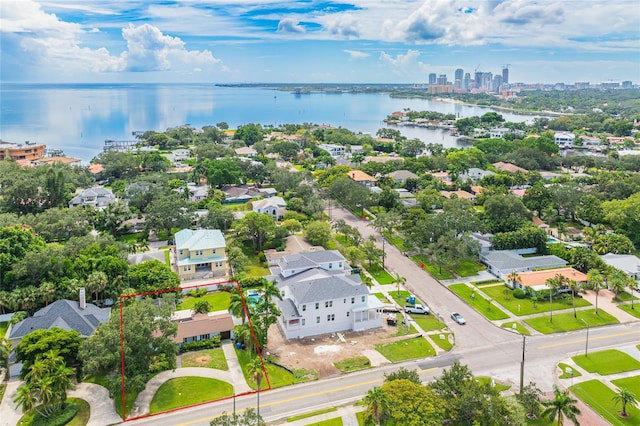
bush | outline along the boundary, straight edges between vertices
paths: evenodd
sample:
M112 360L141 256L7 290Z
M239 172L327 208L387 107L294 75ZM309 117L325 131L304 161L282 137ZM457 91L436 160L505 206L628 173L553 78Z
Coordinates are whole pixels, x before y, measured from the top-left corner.
M525 299L526 295L524 291L525 290L519 289L521 288L516 288L513 292L513 296L517 299Z
M240 284L242 288L262 287L264 284L264 278L262 277L245 277L240 280Z
M62 426L70 422L77 414L79 409L77 405L70 403L65 403L63 407L50 415L49 417L44 417L37 413L35 415L31 424L33 426Z
M192 297L198 298L206 295L207 293L207 289L205 288L200 288L196 289L193 289L188 292L188 295Z
M217 348L221 346L221 341L220 334L209 339L205 340L196 341L196 342L183 343L180 348L180 352L183 353L191 351L195 351L200 350Z

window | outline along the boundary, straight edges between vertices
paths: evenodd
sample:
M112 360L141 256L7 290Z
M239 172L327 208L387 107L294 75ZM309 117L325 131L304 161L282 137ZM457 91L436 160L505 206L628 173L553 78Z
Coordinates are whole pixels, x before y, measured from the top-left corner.
M330 321L335 321L335 314L330 314L328 316L327 314L327 319L328 323Z
M315 308L316 310L319 309L319 302L316 302L315 304Z
M179 250L179 255L183 255L183 250L181 250L183 249Z
M303 312L306 311L306 305L302 305L302 310Z
M350 312L349 311L346 313L348 318L350 316Z
M346 304L347 300L346 297L343 302L344 303Z
M221 262L215 262L215 267L219 268L223 266L223 263Z
M332 269L332 263L329 263L329 269Z
M303 326L305 326L305 320L303 317L301 324Z
M353 296L351 299L351 304L354 304L355 303L355 299Z
M202 250L196 250L195 252L195 256L202 256L203 252Z
M191 270L191 266L190 265L186 265L185 267L184 265L183 271L185 271L186 272Z
M342 262L339 262L338 266L341 270L343 267L343 266Z
M316 323L318 323L319 325L320 321L320 316L317 316L316 319Z
M333 307L332 306L332 301L326 301L325 304L325 308Z
M366 296L363 295L361 298L361 301L364 302L365 302Z

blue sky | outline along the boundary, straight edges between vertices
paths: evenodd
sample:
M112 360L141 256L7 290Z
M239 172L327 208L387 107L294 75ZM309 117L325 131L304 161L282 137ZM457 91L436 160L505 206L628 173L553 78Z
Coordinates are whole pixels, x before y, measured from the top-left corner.
M117 83L155 82L258 83L262 82L333 83L424 83L429 73L446 74L452 81L455 68L499 73L504 64L510 64L510 82L633 81L640 84L640 2L636 0L568 0L560 1L504 0L426 0L304 0L175 0L153 1L121 0L1 0L0 5L0 82L94 82Z

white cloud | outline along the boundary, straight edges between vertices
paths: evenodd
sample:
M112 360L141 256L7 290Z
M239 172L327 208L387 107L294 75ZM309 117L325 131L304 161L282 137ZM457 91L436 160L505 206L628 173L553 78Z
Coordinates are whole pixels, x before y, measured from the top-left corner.
M281 20L278 24L277 30L278 32L293 33L304 33L305 31L304 27L300 25L298 21L291 18L286 18Z
M380 54L380 58L383 62L388 64L395 68L406 68L415 64L415 59L420 56L420 52L416 50L409 49L406 54L399 54L394 57L390 55L383 51L382 50Z
M362 26L359 19L353 13L343 13L341 14L328 14L317 18L316 21L323 25L324 27L330 34L339 38L360 38L363 32Z
M363 59L370 56L370 54L365 52L354 50L345 49L342 51L348 54L349 54L351 59Z

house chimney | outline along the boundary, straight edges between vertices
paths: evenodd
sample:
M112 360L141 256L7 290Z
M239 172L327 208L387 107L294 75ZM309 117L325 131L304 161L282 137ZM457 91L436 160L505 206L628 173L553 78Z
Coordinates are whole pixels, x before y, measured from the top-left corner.
M79 306L82 310L86 309L86 301L85 288L83 287L79 289Z

